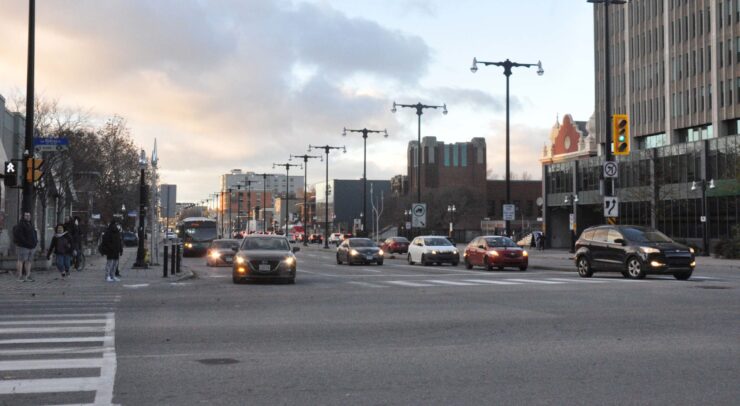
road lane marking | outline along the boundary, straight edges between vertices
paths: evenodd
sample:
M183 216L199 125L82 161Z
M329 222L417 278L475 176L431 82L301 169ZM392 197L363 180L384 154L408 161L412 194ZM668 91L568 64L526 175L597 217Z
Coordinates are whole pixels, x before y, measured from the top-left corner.
M151 284L147 283L143 283L139 284L124 284L123 287L128 288L138 288L147 287Z
M103 317L107 314L103 313L67 313L65 314L43 314L45 315L32 314L18 315L20 314L12 315L0 315L0 319L13 319L32 318L36 319L57 318L80 317Z
M89 377L87 378L61 378L39 379L11 380L0 380L0 394L23 394L69 392L88 392L97 390L99 377Z
M107 350L102 347L53 347L51 348L40 348L20 349L0 350L0 356L32 355L51 354L92 354L105 352Z
M105 332L105 326L101 327L40 327L18 328L0 328L0 334L13 334L44 333L76 333Z
M437 286L439 285L435 285L422 283L403 281L385 281L385 283L387 283L401 286L414 287L432 287Z
M13 339L0 339L0 345L5 344L24 344L47 343L71 343L94 342L104 342L104 336L96 336L94 337L66 337L44 338L35 338Z
M374 288L386 288L387 286L366 282L354 281L350 281L352 282L348 282L348 283L357 285L362 286Z
M605 283L608 281L598 280L592 280L580 279L552 278L547 278L547 280L553 281L564 282L571 283L569 282L582 283L590 283L592 284Z
M563 282L558 282L542 280L522 279L506 279L506 281L510 281L526 283L530 283L549 284L563 284Z
M24 320L4 321L0 321L0 325L46 325L69 324L105 324L107 320L103 319L74 319L70 320Z
M0 361L0 371L42 370L65 369L98 368L102 368L103 358L82 358L80 359L51 359L36 360L38 359L27 360Z
M425 280L425 282L427 282L444 285L457 286L473 286L476 284L472 283L458 282L454 281L440 280Z
M489 284L504 285L518 285L521 283L517 282L498 281L494 280L474 279L465 279L462 281L465 281L477 283Z

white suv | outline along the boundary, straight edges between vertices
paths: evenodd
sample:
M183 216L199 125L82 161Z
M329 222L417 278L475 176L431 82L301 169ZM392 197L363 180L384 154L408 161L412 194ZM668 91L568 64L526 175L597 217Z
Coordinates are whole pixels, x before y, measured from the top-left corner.
M412 240L409 246L407 258L409 264L419 263L423 265L449 263L454 266L459 265L459 252L455 246L444 236L418 236Z
M328 243L330 243L334 244L338 246L342 240L343 234L341 233L333 233L329 236L328 241Z

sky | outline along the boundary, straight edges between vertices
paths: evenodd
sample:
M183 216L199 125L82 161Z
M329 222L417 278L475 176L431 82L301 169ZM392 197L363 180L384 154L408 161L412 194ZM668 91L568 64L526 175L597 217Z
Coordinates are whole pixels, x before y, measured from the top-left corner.
M329 178L358 179L362 177L363 142L359 133L342 138L342 128L388 129L389 138L371 135L367 141L368 179L386 179L405 172L407 143L418 135L415 111L405 108L392 115L391 103L447 104L449 115L427 109L422 117L422 136L433 136L443 142L463 142L475 137L486 137L489 173L503 177L505 166L505 77L500 67L480 67L476 74L470 73L471 59L531 63L543 62L544 76L537 76L536 69L516 68L510 79L511 172L541 176L540 156L556 118L569 112L577 121L587 121L594 111L593 5L583 0L461 0L453 1L417 0L41 0L36 5L36 92L69 108L89 110L93 119L102 121L115 114L126 118L135 142L150 153L156 137L161 181L178 185L178 201L199 201L218 190L220 175L237 168L248 171L283 173L272 164L287 162L290 154L306 154L308 144L346 146L347 152L331 152ZM0 0L0 94L7 98L26 89L28 1ZM309 161L308 183L323 181L324 162Z

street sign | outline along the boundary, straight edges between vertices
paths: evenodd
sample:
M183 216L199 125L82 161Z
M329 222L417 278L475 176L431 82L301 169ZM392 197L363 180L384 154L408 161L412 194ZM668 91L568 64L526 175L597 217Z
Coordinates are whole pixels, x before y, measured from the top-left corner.
M55 138L35 137L33 141L34 148L35 152L56 151L61 151L69 149L69 139L65 138Z
M603 172L604 178L618 178L618 167L617 162L612 161L608 161L604 163L603 168Z
M426 227L427 221L426 216L427 212L427 208L426 203L412 203L412 226L415 228L422 228Z
M569 229L571 230L575 230L575 215L572 213L570 213L569 216Z
M605 217L619 217L619 198L611 196L605 196L603 203L603 212Z
M537 217L536 221L538 222L542 222L543 221L543 217Z
M515 205L513 204L504 204L503 207L503 220L507 221L511 221L515 220Z
M406 221L405 226L406 229L410 229L411 227L411 222L407 222Z

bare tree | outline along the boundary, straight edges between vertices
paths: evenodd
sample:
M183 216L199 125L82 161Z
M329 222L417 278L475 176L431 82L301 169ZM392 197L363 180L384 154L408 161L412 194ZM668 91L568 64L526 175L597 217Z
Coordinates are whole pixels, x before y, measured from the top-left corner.
M34 128L39 132L40 136L47 137L58 137L64 132L72 132L90 129L90 110L84 110L81 108L72 108L60 106L59 99L51 98L46 98L43 94L34 96ZM15 109L25 116L26 102L25 94L15 90L11 96L11 102Z

